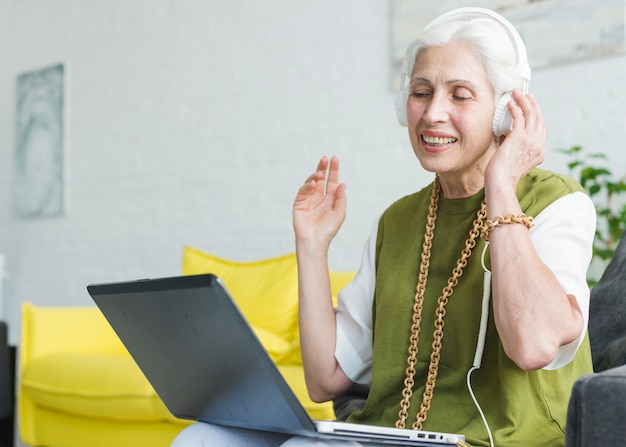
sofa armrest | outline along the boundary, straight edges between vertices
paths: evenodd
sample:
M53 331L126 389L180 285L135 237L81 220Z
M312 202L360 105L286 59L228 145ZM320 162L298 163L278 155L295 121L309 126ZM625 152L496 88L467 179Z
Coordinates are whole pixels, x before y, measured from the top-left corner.
M622 445L626 439L626 425L622 419L626 413L626 364L600 373L586 375L580 378L575 382L568 409L566 429L566 447L588 447Z
M128 355L127 351L105 318L97 307L41 307L25 302L22 306L20 356L20 365L22 369L30 359L44 355L60 353L78 353L112 355Z

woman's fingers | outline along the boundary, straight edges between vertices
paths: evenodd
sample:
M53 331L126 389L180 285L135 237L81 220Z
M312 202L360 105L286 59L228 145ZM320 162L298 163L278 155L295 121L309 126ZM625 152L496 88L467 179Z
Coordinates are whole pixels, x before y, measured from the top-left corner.
M519 154L517 159L524 167L523 171L528 171L542 162L544 157L544 147L546 136L546 132L540 108L536 100L532 94L524 94L519 90L514 90L512 95L513 99L509 105L509 110L513 117L513 131L508 139L512 149L515 148L515 153Z
M544 130L544 122L540 107L534 96L532 93L524 94L519 90L517 89L512 92L513 99L508 106L509 110L513 116L514 120L514 127L522 127L529 131L536 131L542 134Z
M339 184L339 161L338 157L334 156L329 160L328 158L324 156L320 160L317 166L317 170L305 180L305 186L312 182L315 182L316 189L324 193L334 193L334 192Z
M338 192L338 187L342 185L339 182L339 157L333 156L330 160L325 156L320 159L317 166L317 170L307 178L302 186L298 189L298 197L300 200L313 195L320 194L320 201L326 196L334 197ZM343 191L340 192L343 196Z
M345 193L345 185L339 183L339 162L337 157L328 158L322 157L317 166L317 170L307 178L306 182L299 188L293 207L293 221L296 237L302 240L311 240L326 244L335 236L345 217L346 198Z
M334 156L330 160L329 165L328 172L326 180L326 192L333 195L339 184L339 161L338 157Z

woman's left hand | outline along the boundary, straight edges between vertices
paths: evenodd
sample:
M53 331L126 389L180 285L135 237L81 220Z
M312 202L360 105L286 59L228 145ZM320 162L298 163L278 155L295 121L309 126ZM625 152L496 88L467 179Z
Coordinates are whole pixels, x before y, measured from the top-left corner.
M544 147L547 133L539 105L531 93L525 95L517 89L512 92L513 100L509 102L508 108L513 118L513 130L505 137L501 137L500 146L490 161L485 172L485 182L494 181L499 183L503 181L512 182L511 186L516 187L520 179L532 169L542 163L544 159Z

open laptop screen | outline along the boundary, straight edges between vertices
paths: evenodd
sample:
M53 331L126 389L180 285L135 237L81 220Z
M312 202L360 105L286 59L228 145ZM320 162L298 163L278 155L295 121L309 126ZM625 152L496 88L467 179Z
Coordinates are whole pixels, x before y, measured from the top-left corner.
M311 434L314 430L313 423L240 312L218 278L211 274L94 285L88 286L88 291L155 390L172 414L179 418L200 420L217 424L296 434Z

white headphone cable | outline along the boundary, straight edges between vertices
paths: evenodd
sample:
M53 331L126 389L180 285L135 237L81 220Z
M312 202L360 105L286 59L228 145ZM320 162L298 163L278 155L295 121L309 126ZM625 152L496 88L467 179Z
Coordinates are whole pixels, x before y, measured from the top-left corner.
M473 371L480 369L485 343L489 311L489 307L491 284L491 271L485 266L485 255L489 245L487 240L483 249L481 260L482 266L484 272L483 277L483 291L481 315L478 340L474 357L473 366L467 373L467 386L471 397L480 415L488 434L491 447L494 447L493 437L485 416L483 411L474 394L471 384L471 375Z

